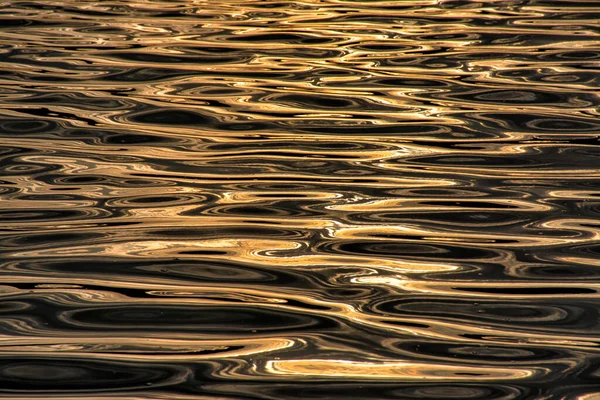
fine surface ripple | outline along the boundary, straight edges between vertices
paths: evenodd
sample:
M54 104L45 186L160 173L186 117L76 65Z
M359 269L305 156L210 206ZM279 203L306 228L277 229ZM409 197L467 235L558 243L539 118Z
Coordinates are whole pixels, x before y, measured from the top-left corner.
M311 399L600 399L600 5L597 1L550 0L481 1L231 0L0 1L0 399L292 400Z

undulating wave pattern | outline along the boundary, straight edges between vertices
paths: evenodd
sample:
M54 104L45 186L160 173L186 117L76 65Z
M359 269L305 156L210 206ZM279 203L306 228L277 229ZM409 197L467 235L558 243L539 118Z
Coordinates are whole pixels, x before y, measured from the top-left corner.
M0 398L21 399L287 400L314 399L600 399L600 2L591 0L432 1L304 0L193 0L13 1L0 4Z

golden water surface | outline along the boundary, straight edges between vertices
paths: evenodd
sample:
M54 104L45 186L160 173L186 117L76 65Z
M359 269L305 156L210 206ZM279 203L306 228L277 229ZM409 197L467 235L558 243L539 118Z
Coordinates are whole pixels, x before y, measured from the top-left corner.
M256 0L14 1L0 2L0 398L23 399L286 400L315 399L600 399L600 2L579 0L451 1Z

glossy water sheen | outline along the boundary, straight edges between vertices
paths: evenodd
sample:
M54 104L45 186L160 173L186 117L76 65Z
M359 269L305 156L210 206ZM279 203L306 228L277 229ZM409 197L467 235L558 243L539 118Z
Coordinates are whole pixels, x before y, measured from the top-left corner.
M0 232L0 398L21 399L289 400L304 399L600 399L600 156L599 137L600 2L579 0L467 1L232 0L144 1L39 1L3 1L0 5Z

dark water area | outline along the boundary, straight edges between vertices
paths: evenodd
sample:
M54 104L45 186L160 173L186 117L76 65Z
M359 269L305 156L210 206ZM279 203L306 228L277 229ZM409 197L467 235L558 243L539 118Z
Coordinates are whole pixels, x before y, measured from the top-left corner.
M0 1L0 398L21 399L251 400L348 399L600 399L600 2L579 0L467 1L240 0L80 1Z

